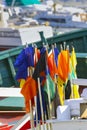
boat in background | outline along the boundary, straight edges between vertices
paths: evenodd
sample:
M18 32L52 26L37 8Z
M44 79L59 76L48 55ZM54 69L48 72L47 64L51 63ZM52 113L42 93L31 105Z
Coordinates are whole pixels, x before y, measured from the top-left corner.
M37 26L26 28L13 29L11 28L0 28L0 51L13 48L19 46L26 45L27 43L30 44L28 43L33 43L41 40L39 33L40 32L44 32L44 36L47 38L49 38L53 36L53 30L51 26L47 26L41 25L43 26Z
M39 34L38 32L40 31L44 31L44 34L46 38L48 38L54 35L55 35L59 34L63 32L63 28L67 29L65 32L68 30L67 28L69 28L73 30L83 28L87 28L87 24L83 22L75 21L72 22L72 15L69 11L69 9L66 9L66 7L64 11L62 6L59 6L58 10L57 8L56 11L58 12L54 13L53 12L53 1L51 0L46 1L39 4L37 3L39 2L35 1L34 0L32 4L25 5L19 6L17 4L25 2L27 4L28 2L27 0L25 1L13 1L13 2L10 0L9 2L6 0L7 4L6 2L7 5L0 5L0 18L1 16L0 23L0 51L3 50L22 45L24 45L27 43L32 43L40 40ZM57 31L57 26L59 28ZM35 35L32 34L34 34L35 32ZM30 0L29 2L31 2ZM36 2L36 4L34 3ZM65 14L64 12L65 10ZM54 29L55 27L56 29ZM37 31L37 35L36 32ZM46 25L43 25L44 24ZM36 37L33 37L34 36Z
M55 13L54 13L51 11L47 12L43 13L45 12L43 12L35 16L35 20L36 18L40 24L46 24L48 21L48 25L53 26L51 27L55 27L70 28L87 28L87 23L86 22L78 21L73 20L73 18L72 14L68 13L70 12L66 13L68 12L59 13L61 12Z
M80 8L71 7L67 7L62 5L57 2L59 1L52 0L54 1L50 0L48 0L43 3L48 4L50 3L50 7L52 8L43 12L42 11L36 14L34 18L41 24L46 24L47 22L50 26L55 27L61 28L59 27L66 28L87 28L87 25L86 20L84 20L81 18L85 16L85 18L87 14L85 10Z
M29 8L37 5L38 7L40 3L38 0L32 1L33 0L29 1L25 0L24 2L23 0L19 1L10 0L8 1L6 0L6 5L4 4L3 6L1 3L0 8L0 39L0 51L8 49L19 46L24 45L31 43L36 42L41 40L39 34L39 32L43 31L46 38L52 37L53 35L53 31L51 26L47 26L47 27L43 25L39 25L37 20L36 20L31 17L30 10L32 8ZM34 9L35 11L37 10L35 9ZM33 14L33 9L32 12ZM36 4L34 5L32 4ZM31 6L29 7L27 6Z

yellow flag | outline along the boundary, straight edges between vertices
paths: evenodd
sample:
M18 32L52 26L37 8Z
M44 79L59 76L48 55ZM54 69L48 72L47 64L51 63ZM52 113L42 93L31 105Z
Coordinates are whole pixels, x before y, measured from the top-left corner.
M73 79L77 79L77 75L76 70L77 61L74 47L73 46L71 55L70 60L70 66L71 70L70 77L71 79L75 78ZM79 92L79 86L77 85L73 85L72 83L72 87L71 98L79 98L80 97Z
M72 67L75 73L76 76L76 70L77 60L75 50L73 46L71 56L71 61Z
M77 85L73 85L73 98L80 98L79 91L78 93L79 86Z
M21 79L20 82L20 88L22 88L25 82L25 79Z
M59 77L58 76L57 82L58 92L60 100L61 105L64 105L65 94L64 81Z

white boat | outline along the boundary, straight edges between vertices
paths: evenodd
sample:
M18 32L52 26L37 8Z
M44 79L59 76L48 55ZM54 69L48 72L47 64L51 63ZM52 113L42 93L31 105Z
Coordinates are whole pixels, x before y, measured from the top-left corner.
M48 21L49 25L51 25L53 27L60 27L67 28L65 27L74 28L87 28L87 23L86 22L78 21L74 21L73 19L73 15L68 12L67 14L67 12L63 13L65 12L61 13L54 13L51 11L49 11L45 13L44 12L39 14L40 15L36 15L35 18L36 19L38 20L40 24L46 24Z
M41 40L41 38L39 32L43 31L45 37L48 38L53 36L53 32L52 27L48 26L49 27L43 26L35 26L37 27L22 28L17 29L7 28L0 28L0 50L10 49L11 48L19 46L26 45L27 42L28 44L31 43L36 42Z
M85 108L84 110L82 106L82 109L80 103L86 103L86 105L87 107L87 99L85 99L81 97L82 98L75 99L71 99L65 100L65 104L64 102L65 105L61 106L58 106L57 111L57 118L55 119L51 119L47 120L44 124L43 122L41 126L39 124L37 127L29 129L30 130L34 130L32 129L38 130L36 129L45 130L66 130L64 129L71 130L87 130L87 120L85 119L81 119L81 116L80 115L82 110L84 114L85 109L86 111L86 107ZM31 117L29 113L27 114L26 114L13 126L11 130L17 130L23 128L24 125L26 129L28 129L26 124L29 123L30 117ZM82 83L85 87L87 84L87 79L74 79L72 80L73 84L75 84L82 85ZM86 114L87 116L87 113Z
M41 40L39 33L39 32L43 31L45 37L48 38L52 36L53 36L53 31L51 26L47 26L47 27L43 25L38 25L38 24L37 20L36 20L32 18L26 17L26 14L25 16L21 16L24 14L20 13L22 14L18 16L18 15L11 12L10 11L12 10L8 10L11 8L6 9L8 8L4 7L1 4L0 10L1 8L0 15L1 19L0 20L0 50L3 50L18 46L25 45L27 42L28 44L31 43L36 42ZM9 14L10 12L10 16Z

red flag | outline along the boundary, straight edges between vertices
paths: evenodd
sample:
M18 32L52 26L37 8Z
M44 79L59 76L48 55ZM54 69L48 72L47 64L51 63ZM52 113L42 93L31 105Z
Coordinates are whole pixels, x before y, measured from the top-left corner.
M58 74L58 69L56 65L56 63L54 59L54 54L51 50L51 52L48 56L48 66L50 73L50 74L52 78L53 79L54 79L54 75L57 74Z

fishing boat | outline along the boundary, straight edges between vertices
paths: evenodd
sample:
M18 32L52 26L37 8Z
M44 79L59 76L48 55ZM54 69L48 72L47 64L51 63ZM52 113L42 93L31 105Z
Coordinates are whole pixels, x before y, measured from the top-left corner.
M52 11L48 11L48 12L43 13L45 12L43 12L38 15L38 13L35 17L35 19L37 19L38 20L40 24L45 24L47 21L49 24L50 25L53 27L60 27L67 28L65 27L74 28L87 28L87 26L86 22L78 21L74 21L73 19L73 15L68 12L67 14L67 12L63 12L53 13Z
M30 15L30 10L28 9L31 9L28 5L33 6L35 6L32 4L38 4L39 6L40 2L37 0L33 2L31 1L5 1L5 3L0 5L0 18L1 16L0 23L0 51L8 49L19 46L24 45L27 43L32 42L32 43L36 41L39 41L40 39L39 33L40 31L44 31L45 37L47 38L53 36L52 26L51 28L51 26L47 26L49 27L39 25L37 20L33 19ZM34 10L32 6L32 12L32 14ZM5 4L6 2L6 6ZM33 37L34 35L34 39Z
M65 43L66 42L67 46L68 44L71 50L73 44L74 48L75 47L78 64L77 69L77 73L79 81L78 80L74 81L71 81L75 84L81 85L80 86L80 93L82 93L83 88L87 87L86 83L87 83L86 77L87 79L86 66L86 61L87 55L86 50L87 52L86 45L87 29L79 29L81 30L71 32L71 33L62 34L60 35L45 39L43 34L45 33L40 32L41 41L35 42L34 44L40 48L44 45L42 44L45 43L49 45L49 48L52 44L56 43L57 47L60 48L60 45ZM0 53L0 65L2 69L0 71L0 83L1 89L2 87L7 88L8 91L10 91L10 89L14 89L10 92L14 91L15 92L14 87L18 87L16 88L19 89L19 84L15 78L16 72L14 65L14 62L16 58L22 50L25 47L24 46L18 47L1 52ZM82 119L79 119L77 116L73 121L73 117L72 120L65 120L65 118L60 120L58 119L52 119L46 120L45 125L46 129L47 129L47 125L48 123L48 127L50 123L52 125L52 129L54 130L59 129L64 130L66 127L67 129L71 130L74 128L76 130L80 129L82 130L86 130L86 125L87 121ZM18 97L12 98L7 98L7 96L12 96L12 93L9 93L9 95L4 95L6 96L6 99L2 100L0 100L0 108L5 108L5 111L7 111L7 108L10 108L10 111L18 110L20 109L19 105L20 105L17 101L16 104L17 103L14 108L14 104L13 102L13 106L10 101L16 101L18 100ZM30 116L29 114L24 114L18 122L17 120L16 125L14 122L14 126L12 128L12 130L17 130L23 128L24 128L24 125L28 130L29 126ZM21 97L19 99L21 103L21 109L22 108L24 107L24 104L22 104L24 99L25 98ZM81 98L75 101L77 102L75 102L77 105L78 100L82 101ZM6 105L6 102L8 102L8 107L4 106ZM42 125L41 124L41 128L42 130L44 126ZM19 90L17 90L17 91L19 94ZM67 124L69 127L67 128ZM32 44L31 42L30 46ZM83 45L84 43L84 47ZM4 90L3 88L2 90ZM5 92L3 93L5 94ZM15 93L13 94L15 95ZM69 101L71 101L70 99ZM3 103L3 107L2 105ZM65 105L67 105L66 103ZM21 111L23 112L25 111ZM5 90L6 92L6 89Z
M61 4L58 3L60 2L53 0L48 1L50 0L44 2L46 3L50 3L51 9L49 9L43 12L42 11L36 14L34 18L38 20L40 24L45 24L47 23L53 27L57 27L68 28L66 27L73 28L87 28L86 19L86 11L80 8L76 8L72 7L64 6Z
M60 35L48 38L47 37L47 42L49 45L49 46L54 43L56 43L59 49L60 49L60 44L64 44L62 43L66 42L66 44L70 45L70 50L72 46L72 44L75 48L78 62L77 69L78 77L81 78L86 78L87 76L85 69L86 65L86 55L87 57L86 50L87 52L86 45L86 40L87 30L85 29L79 29L81 30L77 30L63 34L60 34ZM4 67L2 68L4 69L0 70L0 86L4 87L17 86L16 81L14 77L15 77L15 69L13 63L18 54L20 53L23 48L23 46L19 46L19 47L14 48L0 52L0 63L1 67ZM40 48L42 47L42 42L40 41L34 43L39 47L37 48ZM7 73L7 75L3 75L3 71L2 70ZM45 43L44 37L43 39L43 35L41 38ZM85 67L81 68L80 67L81 65ZM42 33L40 34L42 35ZM9 69L6 69L7 68Z

